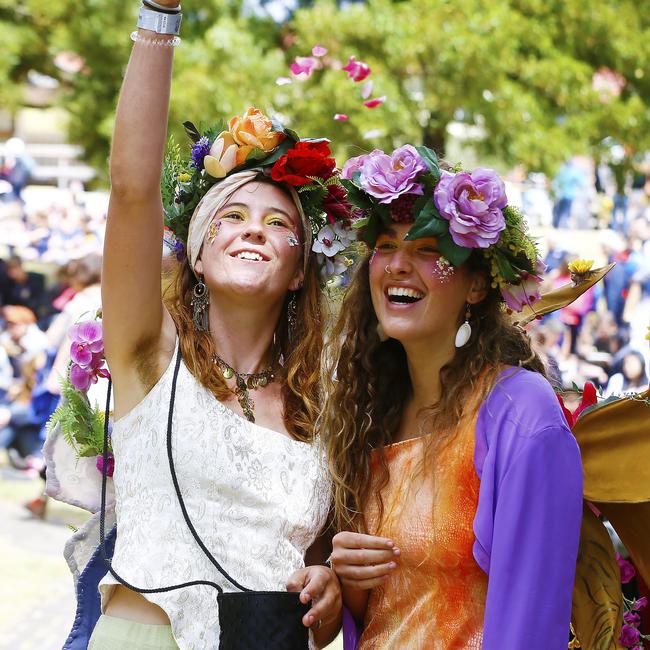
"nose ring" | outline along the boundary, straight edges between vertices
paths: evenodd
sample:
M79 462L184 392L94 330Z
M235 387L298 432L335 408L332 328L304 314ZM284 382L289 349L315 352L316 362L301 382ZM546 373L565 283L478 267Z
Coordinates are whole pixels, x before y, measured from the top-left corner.
M390 265L386 265L384 271L385 269L385 273L390 275L392 272L389 266Z

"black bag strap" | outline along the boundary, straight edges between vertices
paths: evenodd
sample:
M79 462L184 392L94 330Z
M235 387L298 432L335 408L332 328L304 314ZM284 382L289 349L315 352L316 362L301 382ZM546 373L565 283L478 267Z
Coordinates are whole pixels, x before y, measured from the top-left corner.
M160 587L156 589L149 589L134 586L116 573L106 550L106 487L107 479L106 470L108 466L108 425L110 410L112 381L109 377L106 395L106 407L104 413L104 447L102 451L103 464L102 469L102 486L101 505L99 519L99 541L102 557L107 566L110 573L119 583L132 590L142 594L162 593L199 585L204 585L216 589L219 593L223 593L223 588L214 582L207 580L194 580L167 587ZM185 506L176 475L172 450L172 425L178 373L182 358L179 341L174 370L167 422L167 454L172 480L185 522L196 541L208 558L221 574L235 587L243 591L251 591L231 578L212 555L199 536L190 519Z

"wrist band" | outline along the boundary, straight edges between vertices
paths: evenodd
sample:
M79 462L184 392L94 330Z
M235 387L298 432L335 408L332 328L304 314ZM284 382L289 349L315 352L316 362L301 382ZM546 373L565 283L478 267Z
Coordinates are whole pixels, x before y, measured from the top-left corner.
M181 43L181 38L175 35L173 39L154 38L150 38L140 35L137 31L133 31L130 35L131 41L141 43L144 45L156 46L171 47L173 48L177 46Z
M137 27L142 29L160 34L178 35L180 30L180 26L182 19L182 13L177 13L171 14L167 13L163 13L149 9L143 5L140 9L140 11L137 23Z
M167 7L158 3L153 0L142 0L144 5L152 10L168 14L174 14L181 13L181 4L174 8Z

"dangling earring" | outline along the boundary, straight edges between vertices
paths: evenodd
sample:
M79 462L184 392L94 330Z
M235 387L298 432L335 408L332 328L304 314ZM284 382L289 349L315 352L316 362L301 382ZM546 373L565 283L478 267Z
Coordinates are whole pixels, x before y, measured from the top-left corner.
M464 346L468 342L470 338L472 333L472 329L468 319L472 316L471 315L469 304L467 304L466 307L465 318L465 322L461 324L457 331L455 339L455 347L460 348Z
M209 331L209 314L208 310L209 302L209 292L203 280L201 278L195 285L192 292L193 296L191 301L193 324L196 331Z
M297 309L297 305L296 292L292 292L291 297L287 304L287 329L289 341L291 341L293 337L294 331L296 325Z
M379 338L380 342L384 342L389 339L388 335L385 332L382 325L378 321L376 328L377 334Z

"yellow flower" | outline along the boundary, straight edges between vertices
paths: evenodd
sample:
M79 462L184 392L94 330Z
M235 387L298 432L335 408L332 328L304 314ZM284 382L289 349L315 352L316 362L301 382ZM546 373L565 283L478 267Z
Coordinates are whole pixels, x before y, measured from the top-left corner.
M246 113L242 117L234 116L229 123L229 131L236 143L243 147L258 148L265 152L271 152L285 138L284 134L273 130L273 125L271 120L258 109L252 107L247 109Z
M650 341L650 325L648 328L648 332L645 337L646 340Z
M178 174L178 181L182 183L189 182L191 179L191 175L186 172L185 172Z
M578 259L568 264L569 271L579 275L587 273L591 270L594 262L593 260Z

